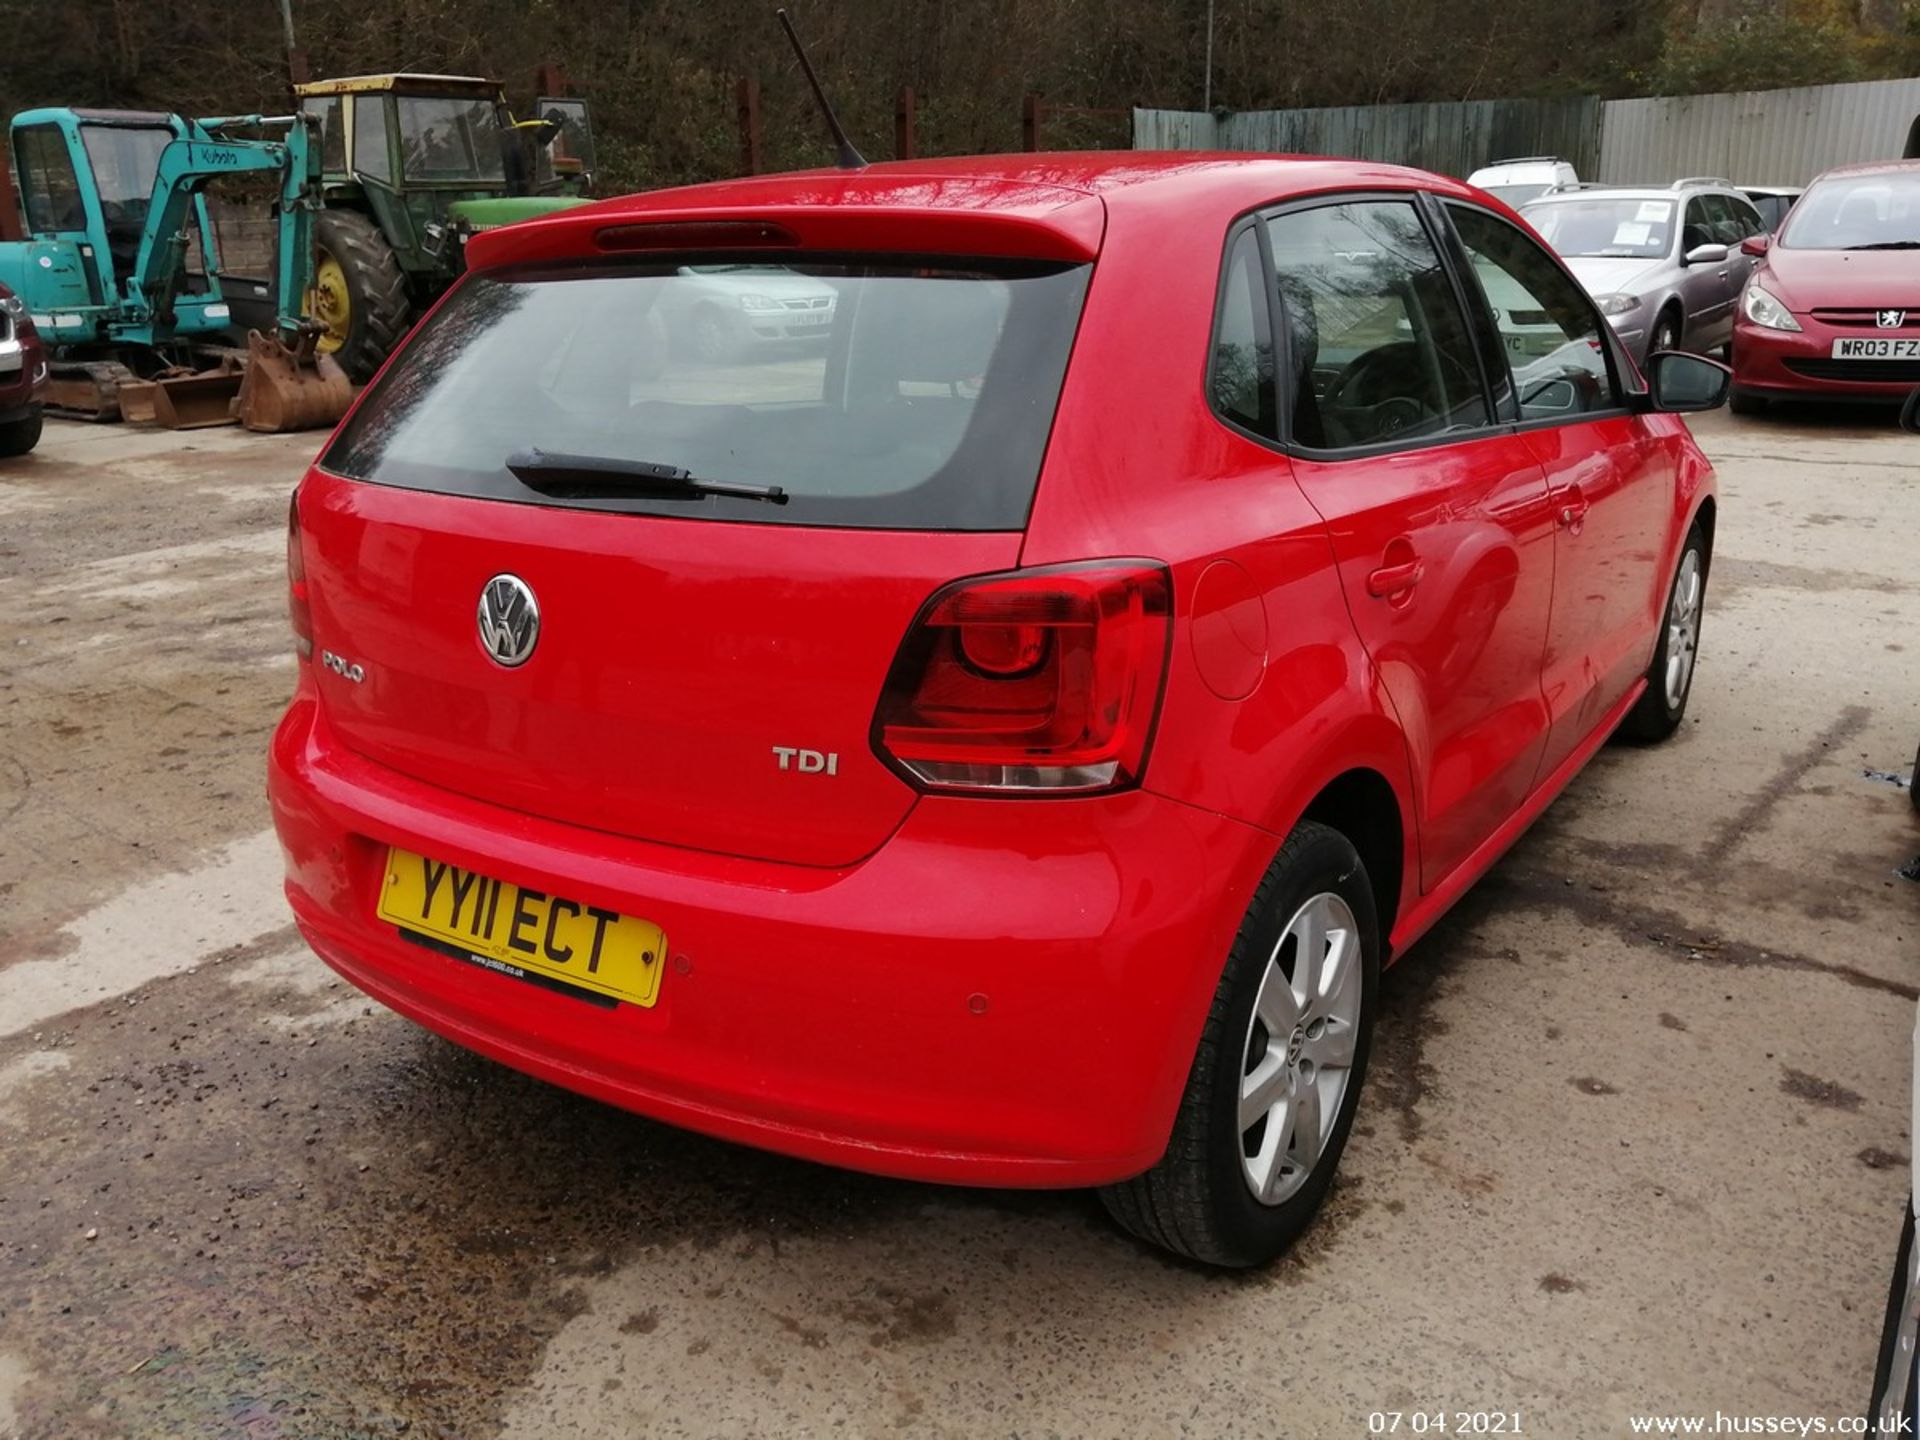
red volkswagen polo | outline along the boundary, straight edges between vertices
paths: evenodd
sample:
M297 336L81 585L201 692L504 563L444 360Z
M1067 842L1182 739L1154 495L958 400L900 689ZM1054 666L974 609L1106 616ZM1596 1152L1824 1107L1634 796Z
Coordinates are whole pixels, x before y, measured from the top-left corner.
M1379 976L1519 834L1613 732L1665 737L1686 709L1716 516L1710 468L1672 410L1717 404L1725 371L1688 355L1656 358L1648 392L1577 282L1506 209L1452 180L1352 162L1122 154L975 159L754 179L602 203L474 238L469 272L371 386L296 491L288 531L299 685L271 746L270 785L294 915L318 953L365 992L459 1043L589 1095L707 1133L845 1166L941 1182L1101 1188L1119 1221L1155 1243L1224 1266L1264 1262L1311 1218L1347 1139L1367 1058ZM712 305L779 320L799 337L714 352Z
M1920 381L1920 211L1920 161L1844 166L1822 174L1796 203L1777 236L1750 238L1743 245L1762 258L1743 293L1732 342L1734 377L1731 406L1738 413L1758 413L1773 399L1855 399L1899 401Z

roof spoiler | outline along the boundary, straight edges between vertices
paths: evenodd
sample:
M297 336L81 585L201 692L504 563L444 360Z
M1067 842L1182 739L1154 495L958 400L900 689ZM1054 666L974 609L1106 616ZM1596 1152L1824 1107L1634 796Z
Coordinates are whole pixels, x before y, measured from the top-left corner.
M812 203L753 203L753 192L773 187L749 181L714 188L734 193L705 204L631 206L616 202L581 207L474 235L465 250L468 268L480 269L640 252L695 254L742 250L772 254L785 250L1032 259L1083 262L1097 258L1105 230L1105 205L1097 196L1058 190L1059 203L1016 209L967 207L973 196L965 186L946 187L923 176L876 177L873 172L823 172Z

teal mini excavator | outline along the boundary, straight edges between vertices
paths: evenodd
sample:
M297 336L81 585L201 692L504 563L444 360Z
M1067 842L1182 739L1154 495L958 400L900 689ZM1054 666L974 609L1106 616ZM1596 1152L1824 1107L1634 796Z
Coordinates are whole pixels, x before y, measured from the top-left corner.
M160 112L51 108L22 112L10 123L11 168L0 164L0 280L24 301L52 352L49 404L56 413L96 420L152 418L180 429L239 420L255 429L300 429L336 422L350 401L350 386L339 367L315 350L321 328L303 317L313 268L313 213L320 203L318 157L306 117L254 115L195 120ZM230 308L221 288L221 256L203 192L208 184L232 177L263 177L273 188L278 307L273 335L250 334L245 351L232 344Z

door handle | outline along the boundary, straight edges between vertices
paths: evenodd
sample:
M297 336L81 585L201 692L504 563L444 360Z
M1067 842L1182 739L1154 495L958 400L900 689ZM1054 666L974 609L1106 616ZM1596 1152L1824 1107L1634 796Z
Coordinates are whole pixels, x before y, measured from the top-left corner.
M1423 563L1417 559L1375 568L1367 577L1368 593L1374 597L1388 599L1405 595L1419 582L1423 573Z
M1574 534L1579 532L1590 504L1577 487L1562 493L1555 510L1556 524Z

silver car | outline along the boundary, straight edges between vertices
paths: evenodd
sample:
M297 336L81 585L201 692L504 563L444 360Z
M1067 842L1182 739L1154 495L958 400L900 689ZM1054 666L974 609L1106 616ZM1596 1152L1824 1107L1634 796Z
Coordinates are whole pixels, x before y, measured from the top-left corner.
M1630 352L1643 359L1659 350L1715 351L1730 344L1739 298L1754 262L1741 248L1741 242L1768 229L1752 202L1726 181L1691 178L1665 188L1579 186L1558 189L1527 205L1521 213L1568 263Z
M838 291L828 282L798 273L780 264L741 264L684 265L677 270L676 283L664 289L659 303L671 335L699 358L712 362L726 361L769 343L812 343L824 345L831 335Z

